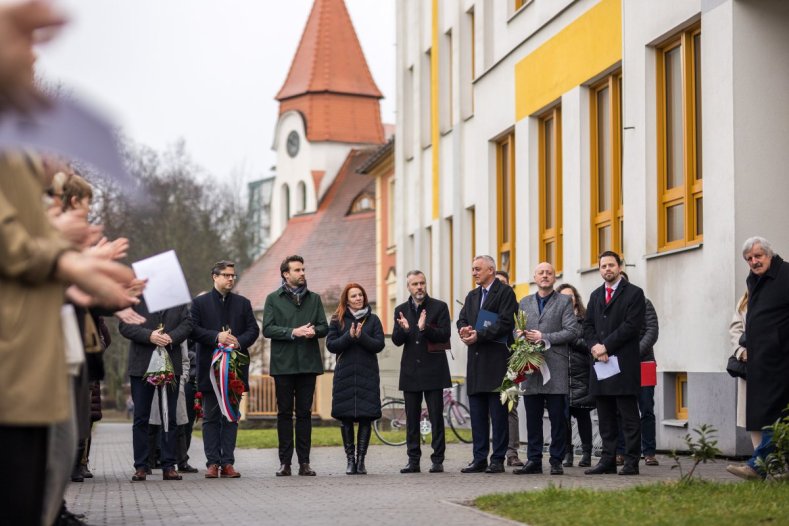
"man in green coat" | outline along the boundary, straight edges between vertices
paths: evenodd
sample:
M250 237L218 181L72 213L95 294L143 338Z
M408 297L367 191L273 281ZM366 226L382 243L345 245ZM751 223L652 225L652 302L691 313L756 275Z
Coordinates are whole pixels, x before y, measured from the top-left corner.
M263 335L271 340L270 372L274 378L278 410L277 419L280 466L276 476L290 476L294 444L293 412L295 399L296 424L295 428L296 452L299 464L299 475L313 477L316 473L310 468L309 459L311 444L311 412L316 382L316 376L324 372L318 339L327 336L328 326L323 306L319 295L307 289L304 262L302 256L294 255L286 257L280 267L282 286L267 296L264 308Z

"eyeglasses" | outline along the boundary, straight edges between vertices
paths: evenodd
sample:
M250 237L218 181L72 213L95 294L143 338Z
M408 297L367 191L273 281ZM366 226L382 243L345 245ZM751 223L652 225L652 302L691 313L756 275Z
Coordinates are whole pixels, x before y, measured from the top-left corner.
M224 273L220 273L217 275L224 277L228 279L234 279L232 280L238 279L238 275L236 274Z

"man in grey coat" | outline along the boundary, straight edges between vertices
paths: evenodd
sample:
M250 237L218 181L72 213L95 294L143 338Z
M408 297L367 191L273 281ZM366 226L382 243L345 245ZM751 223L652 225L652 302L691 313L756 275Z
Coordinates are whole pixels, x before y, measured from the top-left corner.
M569 388L569 345L581 335L581 328L575 316L572 301L569 296L555 293L554 288L556 280L554 267L548 262L538 264L534 274L534 280L538 287L537 293L522 298L519 308L527 314L526 331L517 331L517 337L522 337L532 342L541 343L545 348L545 365L542 370L533 372L522 385L524 395L523 400L526 413L528 441L528 462L521 468L514 470L514 474L542 474L543 419L544 407L548 409L551 428L550 461L552 475L563 475L562 463L566 446L566 427L565 406Z

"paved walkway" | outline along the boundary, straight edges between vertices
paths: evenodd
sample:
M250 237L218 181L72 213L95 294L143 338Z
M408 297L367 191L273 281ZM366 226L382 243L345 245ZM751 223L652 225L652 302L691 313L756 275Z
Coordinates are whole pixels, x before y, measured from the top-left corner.
M273 475L278 463L276 450L236 450L236 465L243 478L206 480L203 473L185 474L183 481L162 481L158 470L145 482L132 483L131 424L100 424L95 431L91 467L95 477L82 483L70 483L66 494L69 510L86 514L89 524L222 524L331 525L422 525L437 526L442 524L483 526L509 524L513 522L486 515L467 505L471 500L482 494L543 488L552 483L568 487L587 487L613 489L678 478L677 470L670 470L671 460L660 456L660 467L641 466L642 475L637 477L603 476L584 476L582 468L566 468L564 476L535 475L515 476L508 472L500 475L462 474L458 471L471 459L470 445L449 444L444 474L428 474L429 460L423 448L423 473L410 475L398 474L406 459L404 447L370 446L367 463L368 476L346 476L344 454L341 448L313 448L311 465L318 473L317 477L278 478ZM726 460L703 466L698 470L705 479L733 481L725 471ZM200 439L193 442L190 462L197 467L205 466Z

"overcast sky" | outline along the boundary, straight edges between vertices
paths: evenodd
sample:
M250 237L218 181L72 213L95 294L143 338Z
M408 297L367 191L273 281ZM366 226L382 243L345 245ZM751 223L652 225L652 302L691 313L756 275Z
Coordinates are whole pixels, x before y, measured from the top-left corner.
M223 179L241 170L248 181L269 174L276 157L271 149L278 108L274 97L285 79L314 0L58 0L58 4L68 13L72 21L56 40L39 49L38 73L46 80L60 84L105 111L133 140L162 150L182 136L192 157L210 173ZM395 43L394 0L345 0L373 76L383 94L382 117L386 123L395 123Z

